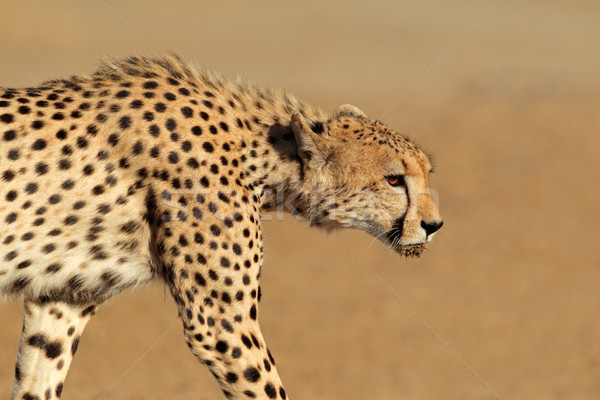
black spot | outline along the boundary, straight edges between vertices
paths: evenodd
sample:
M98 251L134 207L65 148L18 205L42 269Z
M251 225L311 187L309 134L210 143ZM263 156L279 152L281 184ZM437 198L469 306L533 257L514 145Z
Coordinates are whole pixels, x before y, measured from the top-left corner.
M5 219L6 222L9 223L9 224L14 222L17 218L17 214L15 213L9 213Z
M97 132L98 134L98 129L96 125L92 124L89 124L86 129L86 133L92 136L96 136Z
M154 124L150 126L149 129L150 134L155 137L158 137L160 133L160 128L156 125Z
M241 337L242 341L247 348L250 349L252 348L252 343L251 341L247 336L242 334Z
M121 231L127 233L132 233L136 231L139 227L139 224L135 221L129 221L121 226Z
M3 133L3 140L6 141L11 141L15 139L16 137L16 131L14 130L9 130Z
M59 397L61 396L63 389L63 383L59 383L56 387L55 392L56 396Z
M28 233L23 234L21 238L23 241L27 241L32 239L34 236L35 235L31 232L26 232ZM16 252L12 252L8 254L15 253L15 257L11 257L14 258L16 257Z
M241 255L242 252L241 247L239 244L235 243L232 247L233 250L236 255Z
M197 284L201 286L206 286L206 282L204 277L199 273L195 273L194 278Z
M57 263L53 263L48 266L48 268L46 268L46 272L53 273L59 271L62 267L61 265Z
M129 96L131 92L124 90L121 91L117 92L115 96L117 98L125 98Z
M34 226L38 226L42 225L45 221L44 218L36 218L38 219L34 220L33 224Z
M234 373L230 372L226 374L226 381L229 383L233 383L237 382L238 378L238 376Z
M13 160L18 160L20 157L20 153L18 149L11 149L8 153L8 159Z
M44 121L40 120L35 120L31 125L32 128L36 130L38 130L44 127Z
M260 373L257 369L253 367L250 367L245 370L244 371L244 377L250 382L257 382L260 378L261 377Z
M85 137L81 136L79 138L78 136L76 143L79 148L87 148L88 144L88 141Z
M15 117L11 114L6 113L1 115L0 116L0 121L1 121L8 124L9 123L13 122L14 118Z
M131 120L129 116L123 116L119 121L119 125L121 129L126 129L130 127L131 125Z
M193 116L193 112L191 108L186 106L185 106L181 108L181 112L186 118L190 118Z
M69 179L64 182L63 183L61 186L63 189L68 190L73 189L75 182ZM57 195L59 198L61 197Z
M15 200L18 196L18 194L16 191L12 190L7 193L5 198L6 198L7 201L11 202Z
M108 143L112 145L112 146L116 146L118 143L119 139L119 135L115 133L114 133L110 135L108 139Z
M187 161L187 165L191 168L196 169L200 166L199 165L198 161L194 158L191 158Z
M202 128L198 126L193 126L191 130L194 136L200 136L202 133Z
M209 142L204 142L202 146L205 151L211 153L214 151L214 146Z
M82 317L86 317L89 314L94 315L96 306L92 305L84 309L81 314Z
M161 112L161 113L166 111L166 105L164 103L158 102L160 103L156 103L155 107L154 107L157 112Z
M64 140L67 136L67 133L63 128L56 133L56 138L60 140Z
M48 171L48 165L42 162L41 162L37 164L36 163L35 170L38 175L43 175L47 173Z
M137 142L136 142L132 149L134 154L138 155L142 153L144 150L143 142L139 141Z
M252 305L251 309L250 310L250 314L251 319L256 320L257 318L257 310L255 305Z
M26 193L31 194L36 193L38 189L38 185L35 183L30 183L26 185L25 189Z
M265 392L269 398L274 399L277 397L277 393L273 385L270 382L266 384L264 389L265 391Z
M223 353L227 352L228 348L229 348L228 344L224 341L218 341L215 347L218 352Z
M27 341L27 342L30 346L42 349L46 346L47 342L47 337L43 334L37 334L30 336Z
M130 107L134 109L138 109L142 107L143 106L143 102L140 100L135 100L130 103Z
M32 149L37 151L42 150L45 148L46 148L47 144L45 140L41 139L37 139L34 143L33 142Z
M62 347L60 342L50 342L44 348L46 356L51 359L53 359L57 357L62 354Z
M176 164L179 160L178 154L175 152L170 152L168 158L169 162L173 164Z
M14 178L15 174L12 170L6 170L3 174L2 176L4 181L10 181Z
M211 233L215 236L219 236L221 232L221 230L218 226L213 224L213 225L210 226Z
M165 126L169 131L173 131L176 129L177 125L176 121L174 119L170 118L166 121Z

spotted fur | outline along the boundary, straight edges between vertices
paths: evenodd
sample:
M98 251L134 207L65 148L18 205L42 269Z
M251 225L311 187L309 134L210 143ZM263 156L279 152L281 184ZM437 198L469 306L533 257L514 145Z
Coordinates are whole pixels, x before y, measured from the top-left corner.
M14 399L56 399L61 395L66 374L82 332L97 305L128 288L161 278L168 286L178 307L189 348L217 379L226 396L232 399L287 399L258 323L259 281L263 252L260 216L263 211L279 208L324 229L357 228L372 234L403 255L418 255L442 223L428 187L430 160L417 146L353 106L340 106L331 115L288 94L229 80L205 71L197 71L173 55L161 59L133 58L106 61L95 74L47 82L36 88L0 89L0 294L25 299L25 318L13 395Z

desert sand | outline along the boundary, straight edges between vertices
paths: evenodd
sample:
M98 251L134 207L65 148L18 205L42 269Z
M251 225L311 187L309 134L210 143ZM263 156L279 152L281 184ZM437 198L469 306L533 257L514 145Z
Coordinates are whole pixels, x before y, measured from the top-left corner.
M434 154L438 170L431 178L446 223L420 260L404 260L364 233L347 231L326 235L289 216L265 221L266 255L263 271L260 321L288 393L294 400L502 399L507 400L600 399L600 256L597 230L600 223L600 91L599 1L500 1L491 11L494 1L354 1L278 3L263 1L249 3L132 1L50 2L3 2L0 6L0 87L34 86L45 80L93 70L103 56L152 55L169 49L196 63L267 85L280 87L330 110L343 103L354 103L372 117L381 119ZM158 283L127 293L105 303L85 331L63 394L63 399L222 399L217 383L186 349L175 305L162 284ZM0 398L9 397L22 319L22 303L0 303Z

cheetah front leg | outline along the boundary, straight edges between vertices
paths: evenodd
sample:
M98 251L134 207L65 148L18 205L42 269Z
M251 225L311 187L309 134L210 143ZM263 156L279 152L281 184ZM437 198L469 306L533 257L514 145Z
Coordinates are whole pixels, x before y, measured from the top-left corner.
M80 337L87 323L95 311L95 305L85 304L73 304L52 301L40 302L25 301L24 323L15 371L15 379L12 400L29 400L56 399L60 398L67 373L73 357L77 349Z
M258 304L260 296L259 281L262 258L262 248L258 214L244 213L238 204L245 200L222 197L213 202L203 198L179 202L190 206L176 213L170 212L160 215L158 251L162 263L163 273L178 306L183 323L185 339L191 351L215 376L228 399L287 399L286 394L276 370L273 359L264 341L258 321Z

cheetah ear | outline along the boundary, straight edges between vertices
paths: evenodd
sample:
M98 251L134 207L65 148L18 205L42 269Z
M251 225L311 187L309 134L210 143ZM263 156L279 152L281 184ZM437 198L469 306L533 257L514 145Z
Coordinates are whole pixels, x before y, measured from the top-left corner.
M299 113L295 113L292 115L291 124L296 142L299 156L305 161L310 161L317 152L319 148L319 143L324 139L320 136L324 133L325 128L323 122L312 122Z
M344 104L339 106L334 110L332 118L336 119L343 116L349 116L359 118L368 118L368 116L361 110L357 107L349 104Z

